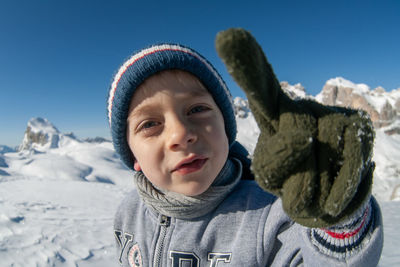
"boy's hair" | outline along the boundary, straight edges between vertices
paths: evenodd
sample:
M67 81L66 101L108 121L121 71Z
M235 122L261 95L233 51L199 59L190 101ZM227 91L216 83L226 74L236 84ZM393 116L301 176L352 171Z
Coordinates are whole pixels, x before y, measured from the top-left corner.
M236 136L236 124L231 94L222 78L212 65L203 57L194 50L184 46L176 44L161 44L148 47L134 54L120 67L111 84L108 101L108 116L114 148L128 168L133 169L134 161L133 157L127 142L127 121L131 99L135 91L148 77L164 70L171 70L176 69L186 71L196 76L207 89L220 109L224 118L225 128L230 146L234 143Z

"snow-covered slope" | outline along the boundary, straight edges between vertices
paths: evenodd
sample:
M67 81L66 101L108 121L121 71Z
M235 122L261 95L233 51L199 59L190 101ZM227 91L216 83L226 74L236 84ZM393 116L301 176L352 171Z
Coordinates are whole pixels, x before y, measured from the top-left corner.
M380 200L384 201L395 200L400 201L400 135L386 135L383 128L376 131L374 154L373 160L374 160L376 164L374 175L373 194Z
M125 168L114 151L111 143L98 138L87 142L79 140L71 134L60 133L48 120L35 118L28 122L28 127L20 151L9 151L0 154L0 266L115 266L115 251L112 227L113 216L121 199L132 187L132 173Z
M0 159L0 167L2 162L6 163L8 167L3 170L8 172L12 176L19 176L44 178L54 180L70 180L107 183L125 186L131 185L131 181L128 177L132 176L128 170L121 162L113 149L111 142L99 138L87 141L78 140L73 134L64 134L58 131L56 127L47 120L42 118L33 118L28 123L22 144L19 151L14 153L4 153Z
M104 183L90 183L77 180L61 180L33 177L17 176L0 182L0 266L89 266L116 266L116 257L112 227L113 215L118 204L126 191L122 187Z

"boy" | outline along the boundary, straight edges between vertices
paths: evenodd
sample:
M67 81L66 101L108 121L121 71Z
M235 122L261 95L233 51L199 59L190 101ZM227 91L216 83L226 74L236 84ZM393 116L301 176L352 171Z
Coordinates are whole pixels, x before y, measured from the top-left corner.
M338 195L325 195L324 191L318 189L325 186L326 182L311 180L317 177L324 177L324 173L316 174L313 168L304 168L315 164L309 143L314 143L313 136L304 143L292 141L301 136L293 126L311 113L294 111L296 122L288 132L297 132L282 146L290 148L290 154L277 162L283 165L276 169L280 176L289 177L286 182L269 173L263 178L263 169L258 167L261 163L267 165L279 158L285 149L274 149L274 145L264 145L270 140L281 142L284 138L274 139L276 135L263 139L274 124L265 127L265 119L270 111L264 111L264 100L255 99L259 91L251 91L253 80L245 80L254 74L241 67L256 64L251 55L242 59L240 54L232 60L222 53L230 50L218 50L235 78L245 77L243 88L247 93L252 110L261 129L261 134L257 146L264 150L267 158L254 155L252 170L258 183L265 189L275 193L283 198L277 198L261 189L254 181L249 181L249 164L246 150L235 141L236 127L233 107L230 94L223 80L209 62L193 50L180 45L162 44L144 49L127 60L117 73L111 86L108 107L108 112L114 146L124 163L135 171L134 180L137 187L122 201L115 218L115 234L118 250L118 260L122 266L320 266L347 266L374 266L378 262L382 247L382 229L379 207L362 185L367 183L371 168L369 156L362 158L362 165L367 171L360 173L362 179L353 191L343 210L335 211L342 202L335 202L334 208L323 214L324 209L315 206L329 207L329 199ZM228 44L257 54L257 45L246 31L236 29L226 33L224 37ZM285 104L288 100L276 90L277 102ZM311 189L296 188L308 181L313 182ZM285 107L284 117L294 110ZM258 69L268 66L265 60ZM236 36L246 36L241 40L236 40ZM344 144L343 154L346 159L346 148ZM267 68L268 78L273 72ZM326 111L320 111L326 116L331 115ZM264 90L256 82L258 90ZM296 167L291 166L294 157ZM317 107L312 104L314 114ZM334 183L331 190L338 186Z

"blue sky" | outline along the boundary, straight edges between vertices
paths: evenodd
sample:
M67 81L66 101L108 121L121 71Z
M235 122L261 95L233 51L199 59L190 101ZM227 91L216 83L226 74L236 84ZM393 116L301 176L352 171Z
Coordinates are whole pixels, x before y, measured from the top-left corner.
M126 1L28 0L1 0L0 5L0 98L0 144L14 146L21 143L28 120L33 117L43 117L49 119L63 132L73 132L79 137L109 136L106 114L106 100L109 84L113 75L124 60L135 51L150 44L163 41L176 42L190 46L208 58L224 77L234 96L245 96L228 75L214 48L214 40L217 32L232 27L241 27L251 31L263 48L279 79L293 84L301 83L309 94L316 95L328 79L340 76L357 83L364 83L373 88L381 86L389 91L400 87L400 1L337 1L249 1L187 1Z

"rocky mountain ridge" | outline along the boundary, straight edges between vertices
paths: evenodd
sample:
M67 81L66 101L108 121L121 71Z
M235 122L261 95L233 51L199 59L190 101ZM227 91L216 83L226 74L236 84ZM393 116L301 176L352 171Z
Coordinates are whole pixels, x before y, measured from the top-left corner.
M357 84L340 77L338 77L327 81L322 90L315 98L318 101L324 104L328 105L350 107L358 109L362 109L368 112L375 127L376 128L385 128L385 133L390 135L393 134L400 134L400 88L389 92L387 92L384 88L380 87L371 90L369 86L365 84Z
M377 129L383 129L386 134L391 135L396 134L400 135L400 88L387 92L384 88L380 87L371 90L370 87L364 84L356 84L343 78L339 77L337 78L328 80L319 94L315 96L306 94L306 90L300 83L292 85L285 81L280 83L281 87L287 95L293 99L313 99L321 103L326 105L348 107L367 111L370 116L374 126ZM234 101L236 115L240 118L247 118L250 111L247 100L237 97Z
M29 120L27 126L22 143L21 144L18 149L18 151L29 150L33 150L42 151L48 149L53 149L57 148L74 143L80 143L84 142L91 143L98 143L109 142L108 140L102 137L88 138L81 140L76 137L73 133L61 133L51 122L44 118L37 117Z

